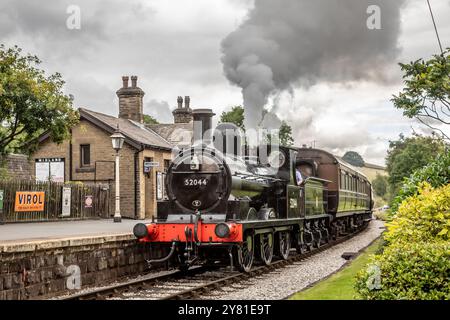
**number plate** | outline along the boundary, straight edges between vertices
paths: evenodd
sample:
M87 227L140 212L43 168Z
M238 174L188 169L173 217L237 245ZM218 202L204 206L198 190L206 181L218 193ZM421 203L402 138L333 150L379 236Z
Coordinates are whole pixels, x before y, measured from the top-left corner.
M208 184L208 180L205 178L185 178L184 181L184 186L205 186Z

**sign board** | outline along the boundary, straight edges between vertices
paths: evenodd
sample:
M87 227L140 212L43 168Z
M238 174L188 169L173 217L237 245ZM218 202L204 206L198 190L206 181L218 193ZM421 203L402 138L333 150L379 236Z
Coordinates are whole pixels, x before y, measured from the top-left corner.
M62 212L61 216L63 217L67 217L70 216L71 212L71 187L63 187L62 192Z
M65 174L64 158L39 158L35 160L35 171L36 181L40 181L44 182L48 181L59 182L64 182L64 172Z
M91 195L86 195L85 198L85 206L83 207L88 208L92 208L93 202L93 196Z
M35 165L35 171L36 181L49 181L50 167L48 162L36 162Z
M63 161L61 162L50 162L50 180L54 182L64 182L64 163Z
M45 199L45 191L17 191L15 199L15 212L27 212L44 211Z
M156 196L157 200L162 200L163 198L163 190L164 186L163 175L161 172L157 172L156 177L156 184L157 182L156 188L157 194Z
M0 190L0 213L3 209L3 204L4 194L4 190Z
M144 173L148 173L150 172L152 167L157 167L159 166L159 162L147 161L145 161L144 164Z

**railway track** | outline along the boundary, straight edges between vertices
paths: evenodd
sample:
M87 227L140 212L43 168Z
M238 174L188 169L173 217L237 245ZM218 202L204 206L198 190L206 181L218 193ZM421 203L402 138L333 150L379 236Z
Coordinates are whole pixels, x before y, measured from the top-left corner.
M306 259L330 248L349 239L363 231L367 227L367 223L364 227L354 233L347 235L323 245L315 250L301 254L293 254L286 260L278 260L269 265L257 266L247 273L243 273L236 271L230 271L230 267L220 267L195 266L184 273L178 270L166 272L161 275L148 275L139 278L105 287L79 293L67 296L59 297L59 300L96 300L119 299L143 299L168 300L195 299L207 294L211 291L258 276Z

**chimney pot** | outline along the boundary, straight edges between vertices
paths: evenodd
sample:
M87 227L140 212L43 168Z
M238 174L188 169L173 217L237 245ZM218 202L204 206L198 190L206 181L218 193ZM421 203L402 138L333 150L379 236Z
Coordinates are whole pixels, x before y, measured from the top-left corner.
M131 76L132 86L134 88L138 87L137 86L137 76Z
M122 76L123 86L123 88L127 88L128 86L129 77L127 76Z
M185 107L187 110L190 106L190 98L189 96L185 96L185 100L184 98L185 103Z
M182 108L183 100L184 99L180 96L178 96L177 100L178 108Z

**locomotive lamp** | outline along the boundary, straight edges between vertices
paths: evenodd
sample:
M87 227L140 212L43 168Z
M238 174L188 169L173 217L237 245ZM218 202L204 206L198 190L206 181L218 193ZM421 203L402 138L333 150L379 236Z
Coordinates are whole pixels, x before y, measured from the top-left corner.
M237 228L235 224L233 223L220 223L216 225L215 229L215 233L218 238L233 238L236 236Z
M120 185L119 156L119 152L123 145L125 138L119 131L119 124L116 130L111 136L112 144L113 149L116 151L115 164L115 178L116 182L115 191L115 207L114 222L121 222L120 205Z

